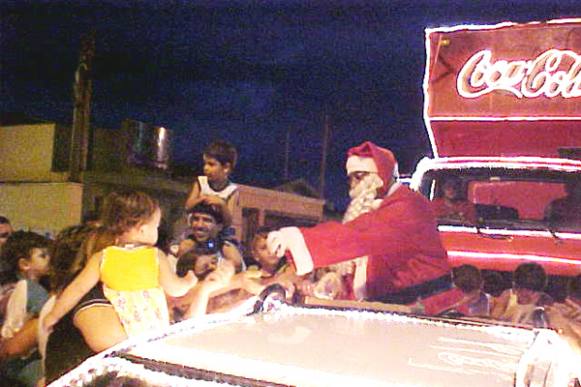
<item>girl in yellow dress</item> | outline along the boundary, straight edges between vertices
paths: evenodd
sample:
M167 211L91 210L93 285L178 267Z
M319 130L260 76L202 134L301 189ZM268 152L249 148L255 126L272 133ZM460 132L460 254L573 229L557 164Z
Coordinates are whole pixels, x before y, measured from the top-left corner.
M197 283L197 278L191 270L184 278L178 277L172 270L165 254L154 246L158 237L158 228L161 218L161 211L157 201L144 193L137 192L111 193L105 203L102 220L105 231L115 235L115 245L104 249L91 257L86 266L58 298L53 309L43 320L43 326L48 330L78 303L85 294L101 281L105 295L114 307L128 335L134 336L169 326L169 315L165 294L175 297L182 296Z

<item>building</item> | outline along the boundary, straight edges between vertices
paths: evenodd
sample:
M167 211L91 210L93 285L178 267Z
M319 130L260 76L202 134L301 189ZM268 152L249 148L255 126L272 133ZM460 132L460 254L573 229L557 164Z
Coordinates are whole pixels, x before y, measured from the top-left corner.
M191 187L192 178L185 180L172 178L170 173L171 155L171 131L135 121L125 121L121 129L113 130L96 128L90 141L88 170L81 172L81 182L70 182L69 163L70 128L56 123L25 118L9 119L3 118L0 124L0 213L10 218L15 228L29 229L46 234L53 235L64 227L81 222L84 217L99 211L104 197L111 191L126 189L135 189L147 192L159 200L163 209L165 226L174 234L183 222L183 205ZM248 241L260 226L275 227L290 225L312 225L322 220L324 200L244 185L240 185L240 209L233 217L238 236L243 241Z

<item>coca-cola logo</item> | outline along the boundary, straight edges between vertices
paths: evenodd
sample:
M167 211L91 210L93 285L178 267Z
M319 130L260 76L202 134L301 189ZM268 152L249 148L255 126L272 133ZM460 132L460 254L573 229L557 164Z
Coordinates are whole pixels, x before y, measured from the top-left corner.
M519 98L533 98L543 95L550 98L558 96L565 98L581 97L581 55L569 50L550 49L542 53L532 60L517 60L513 61L499 60L493 61L491 50L483 50L476 53L466 61L458 75L457 82L458 93L464 98L476 98L496 91L507 92Z

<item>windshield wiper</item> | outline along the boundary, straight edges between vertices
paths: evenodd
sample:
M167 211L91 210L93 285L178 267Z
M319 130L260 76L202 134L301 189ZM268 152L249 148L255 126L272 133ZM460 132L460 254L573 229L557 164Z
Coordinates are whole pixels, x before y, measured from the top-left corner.
M476 229L478 235L488 238L501 240L512 239L512 236L510 235L490 234L481 232L483 227L489 228L488 227L489 225L485 223L483 219L478 219L475 223L474 225Z
M549 222L545 223L543 221L544 230L548 231L553 238L554 238L556 242L561 243L562 243L562 238L561 238L557 235L555 229L554 231L554 226L553 222Z

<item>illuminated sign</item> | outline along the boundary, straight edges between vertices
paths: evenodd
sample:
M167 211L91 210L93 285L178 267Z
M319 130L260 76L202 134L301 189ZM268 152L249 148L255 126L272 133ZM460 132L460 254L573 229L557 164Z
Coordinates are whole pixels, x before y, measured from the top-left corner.
M569 50L550 49L540 54L534 59L526 61L522 60L510 61L502 60L492 61L492 52L488 50L482 50L471 56L462 67L457 78L457 91L463 98L476 98L495 91L505 91L519 98L534 98L542 95L551 98L559 95L564 98L581 97L581 55Z
M521 24L515 23L504 23L483 26L467 25L426 29L426 63L423 87L425 97L423 116L435 157L485 156L496 157L532 156L559 158L559 148L581 147L581 18L573 19Z

